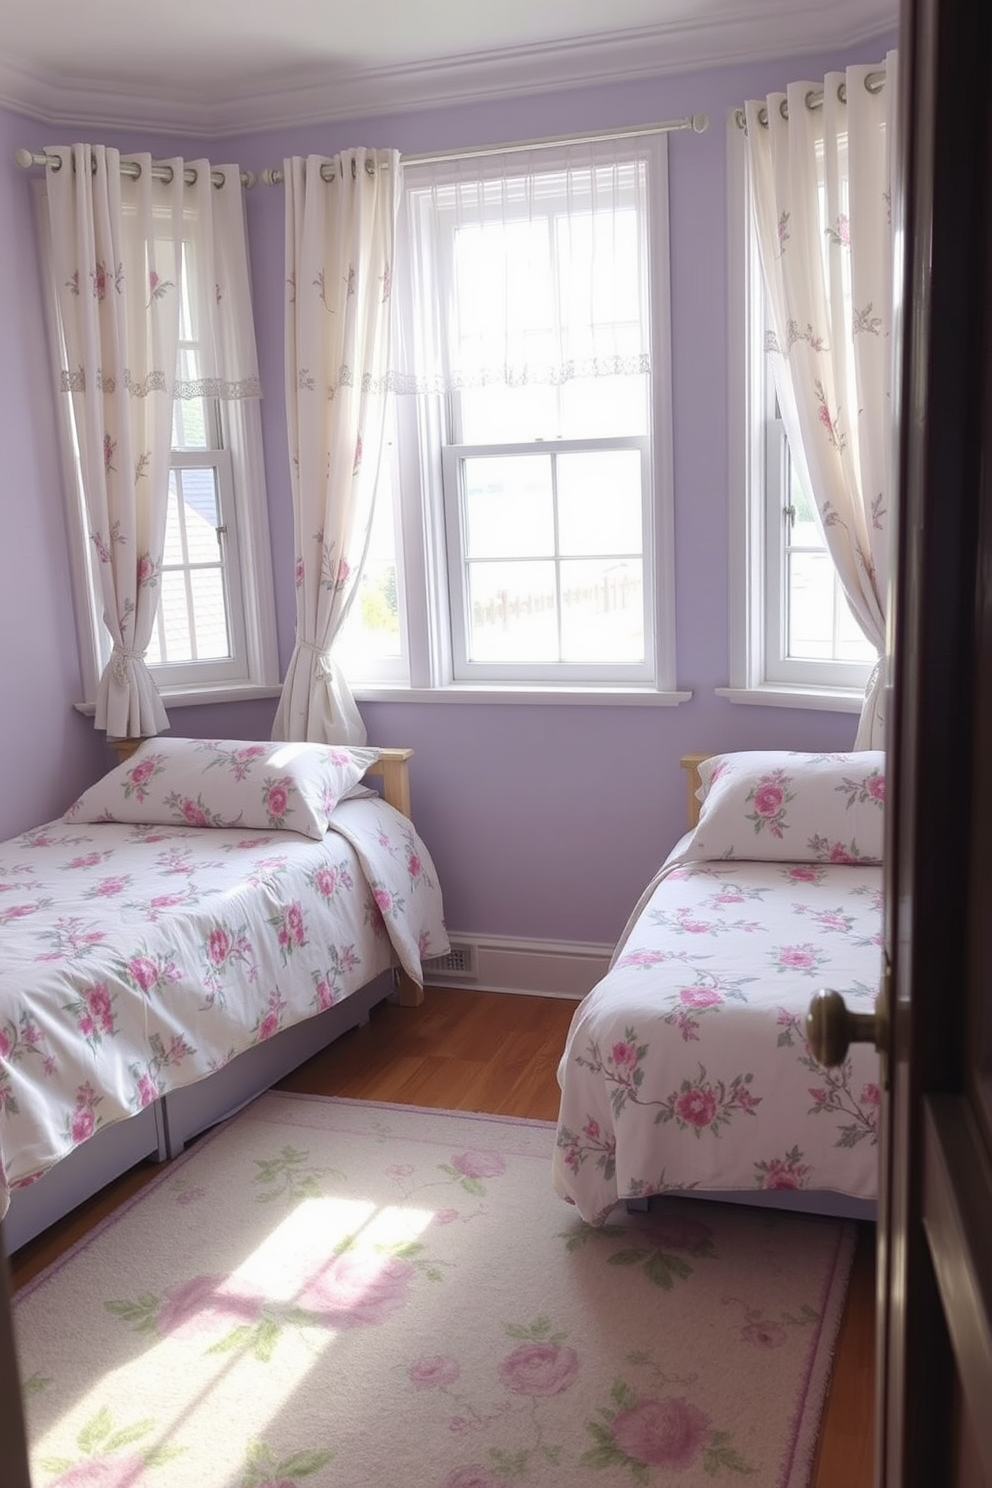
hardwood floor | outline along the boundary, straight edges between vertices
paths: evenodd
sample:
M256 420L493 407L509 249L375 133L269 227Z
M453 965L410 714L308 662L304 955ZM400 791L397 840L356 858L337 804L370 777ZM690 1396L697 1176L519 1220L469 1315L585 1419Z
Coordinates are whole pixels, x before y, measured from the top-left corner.
M382 1004L364 1028L353 1030L282 1081L277 1089L552 1120L558 1109L557 1064L575 1004L565 1000L428 987L423 1005L415 1009ZM874 1230L862 1227L811 1488L871 1488L873 1478L874 1312ZM11 1280L14 1291L161 1170L151 1165L134 1170L11 1258Z

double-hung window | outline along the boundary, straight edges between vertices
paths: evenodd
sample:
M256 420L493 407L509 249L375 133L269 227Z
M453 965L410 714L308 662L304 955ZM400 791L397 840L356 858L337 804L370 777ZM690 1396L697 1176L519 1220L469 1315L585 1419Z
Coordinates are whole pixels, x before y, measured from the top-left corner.
M196 211L187 206L182 251L180 322L164 546L158 571L149 576L160 594L145 661L165 702L251 695L256 690L270 692L278 683L274 602L265 497L257 385L243 397L208 373L203 352L204 328L199 321L205 286L198 277L209 272L200 259ZM92 705L100 677L111 656L111 638L102 618L102 599L83 492L79 445L71 399L59 398L68 499L70 555L85 702ZM235 344L254 333L250 324L224 324L224 316L250 316L250 307L229 305L208 279L219 324L211 330ZM56 385L65 359L65 348L55 292L50 307ZM50 226L39 182L37 220L44 259L50 256ZM124 231L139 231L136 216L124 210Z
M733 117L728 123L729 365L731 626L730 687L721 691L737 700L859 710L876 654L851 612L827 547L800 453L790 450L781 414L768 345L766 302L748 196L747 161L742 129Z
M161 688L195 684L208 667L213 681L244 681L248 672L233 460L219 399L205 395L174 401L172 447L164 549L160 575L160 599L146 659ZM189 297L184 295L179 353L180 379L191 386L201 383L197 340L191 323ZM187 252L183 282L188 284L191 255Z
M674 686L666 142L661 138L484 157L405 169L401 268L393 285L397 323L395 423L383 461L370 557L348 629L354 679L387 677L404 651L413 686L557 689L619 687L658 693ZM395 564L383 559L380 542L387 522L393 532Z

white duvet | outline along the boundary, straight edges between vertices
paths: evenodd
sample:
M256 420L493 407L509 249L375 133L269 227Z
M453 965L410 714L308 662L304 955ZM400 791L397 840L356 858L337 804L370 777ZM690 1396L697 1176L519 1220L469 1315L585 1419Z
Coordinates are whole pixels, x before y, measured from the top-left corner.
M407 819L373 795L339 804L326 837L317 842L294 832L112 824L70 825L60 820L0 845L0 1216L6 1211L10 1189L33 1182L93 1133L220 1067L249 1046L330 1007L397 962L420 983L422 959L448 950L440 890L428 851Z
M561 1100L554 1165L554 1186L592 1224L602 1223L618 1201L670 1190L819 1189L871 1200L877 1181L878 1058L871 1046L856 1045L841 1068L827 1070L811 1058L803 1025L812 994L821 987L835 987L854 1011L870 1011L881 971L882 869L859 864L714 861L674 864L670 861L647 891L618 945L608 973L577 1008L559 1069Z

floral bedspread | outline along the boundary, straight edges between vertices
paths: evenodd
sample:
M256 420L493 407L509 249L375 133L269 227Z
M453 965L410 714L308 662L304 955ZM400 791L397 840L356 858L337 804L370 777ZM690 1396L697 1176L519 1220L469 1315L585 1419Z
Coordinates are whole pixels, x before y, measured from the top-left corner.
M421 983L421 959L448 950L441 895L429 852L409 821L376 795L339 804L326 837L316 842L294 832L112 824L74 826L59 820L0 845L0 1217L7 1209L10 1190L35 1180L96 1131L221 1067L244 1049L332 1006L397 962Z
M839 990L853 1011L871 1011L882 966L882 869L877 866L708 860L663 867L630 920L606 975L578 1006L557 1075L562 1091L553 1171L555 1187L592 1224L602 1223L619 1201L673 1189L726 1190L815 1189L874 1199L877 1180L878 1057L870 1045L857 1044L841 1068L825 1069L812 1058L803 1030L811 994L825 986Z

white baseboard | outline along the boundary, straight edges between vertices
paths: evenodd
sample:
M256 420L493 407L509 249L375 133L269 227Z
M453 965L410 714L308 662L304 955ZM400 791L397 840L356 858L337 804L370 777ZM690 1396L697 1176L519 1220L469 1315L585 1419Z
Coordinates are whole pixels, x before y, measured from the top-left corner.
M426 985L457 985L472 989L565 998L579 1001L602 978L608 967L613 946L585 943L529 940L451 931L449 935L453 950L465 949L466 969L440 971L425 965Z

